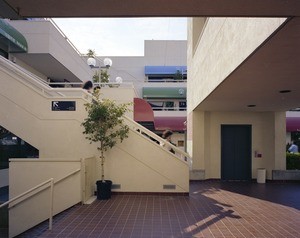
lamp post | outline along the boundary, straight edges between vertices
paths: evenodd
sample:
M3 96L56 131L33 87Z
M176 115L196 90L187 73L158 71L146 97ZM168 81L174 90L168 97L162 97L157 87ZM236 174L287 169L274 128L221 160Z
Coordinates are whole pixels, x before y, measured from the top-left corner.
M92 56L87 59L87 63L90 67L92 69L101 69L100 72L95 72L95 74L93 77L94 80L92 81L99 83L109 83L109 75L107 71L112 65L112 60L109 58L105 58L103 61L104 66L96 66L96 61L95 57ZM124 80L120 77L116 77L115 81L117 84L121 84L123 81ZM102 70L103 69L105 70Z
M87 59L87 64L92 68L104 68L109 69L112 65L112 60L110 58L106 58L103 60L104 66L96 66L96 59L93 57L91 57Z

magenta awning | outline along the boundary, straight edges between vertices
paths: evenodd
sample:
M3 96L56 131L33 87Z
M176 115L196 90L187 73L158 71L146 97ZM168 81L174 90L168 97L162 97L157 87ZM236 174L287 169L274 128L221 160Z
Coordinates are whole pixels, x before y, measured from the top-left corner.
M287 132L291 132L300 131L300 117L287 117L286 120L286 130Z
M186 117L155 117L154 120L154 125L156 130L163 131L168 129L174 131L185 131L186 129L185 123L186 119Z

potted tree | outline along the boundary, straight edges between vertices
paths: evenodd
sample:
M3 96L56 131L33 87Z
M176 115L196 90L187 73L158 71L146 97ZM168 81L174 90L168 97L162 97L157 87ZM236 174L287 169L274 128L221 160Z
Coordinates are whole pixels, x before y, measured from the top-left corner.
M123 115L129 110L127 106L131 105L127 103L118 105L113 101L108 99L99 100L99 91L94 94L95 97L93 101L89 103L85 104L86 109L88 113L87 117L82 124L84 128L83 134L85 134L87 139L92 143L99 143L97 148L100 152L101 172L101 180L96 181L97 187L97 198L101 200L105 199L109 199L111 196L111 189L112 181L108 180L105 180L104 168L105 156L105 151L106 151L112 148L116 145L118 141L122 142L126 138L128 137L129 132L129 128L124 122Z

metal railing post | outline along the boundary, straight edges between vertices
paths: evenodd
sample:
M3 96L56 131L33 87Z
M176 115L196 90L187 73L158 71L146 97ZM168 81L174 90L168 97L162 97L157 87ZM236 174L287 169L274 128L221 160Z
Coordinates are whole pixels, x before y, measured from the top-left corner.
M49 217L49 230L52 230L53 216L53 205L54 193L53 195L54 191L54 180L52 177L50 184L50 202Z

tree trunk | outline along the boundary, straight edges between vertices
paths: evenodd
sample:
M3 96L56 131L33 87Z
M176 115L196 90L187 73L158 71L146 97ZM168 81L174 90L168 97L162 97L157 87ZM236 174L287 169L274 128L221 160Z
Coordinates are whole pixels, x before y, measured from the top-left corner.
M102 145L103 145L101 140L101 149L100 147L101 151L101 179L104 183L104 154Z

